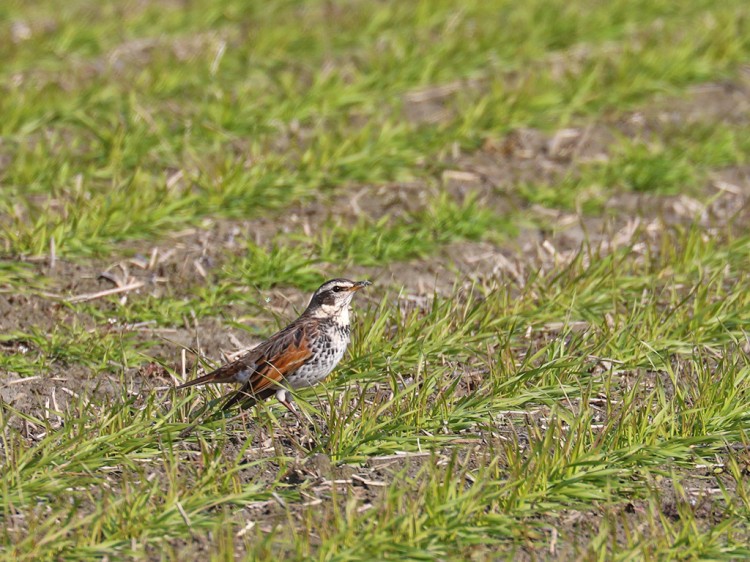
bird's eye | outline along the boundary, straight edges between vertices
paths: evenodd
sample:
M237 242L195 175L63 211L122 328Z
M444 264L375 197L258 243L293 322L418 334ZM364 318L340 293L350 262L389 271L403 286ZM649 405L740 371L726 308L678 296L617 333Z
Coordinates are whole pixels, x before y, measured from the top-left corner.
M331 289L335 292L341 292L343 289L343 287L341 286L335 286Z

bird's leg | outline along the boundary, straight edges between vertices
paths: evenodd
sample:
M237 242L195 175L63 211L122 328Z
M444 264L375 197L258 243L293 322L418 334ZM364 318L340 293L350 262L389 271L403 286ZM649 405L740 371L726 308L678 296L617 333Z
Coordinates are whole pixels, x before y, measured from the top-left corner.
M291 395L284 389L279 389L276 393L276 397L279 402L291 412L292 412L301 424L302 420L299 411L295 408L293 404Z
M280 403L284 405L288 410L294 414L297 420L298 426L302 432L301 439L298 443L301 448L305 449L304 443L311 448L315 447L315 439L310 432L310 428L314 426L314 423L306 412L302 412L302 416L294 404L292 395L287 390L281 389L275 394ZM304 423L303 414L308 423Z

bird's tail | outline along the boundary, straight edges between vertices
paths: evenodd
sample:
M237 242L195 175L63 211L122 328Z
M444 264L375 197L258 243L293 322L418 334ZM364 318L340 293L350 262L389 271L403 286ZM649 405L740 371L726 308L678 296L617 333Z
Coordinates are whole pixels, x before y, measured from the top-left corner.
M178 390L194 386L202 385L210 383L223 383L236 382L234 375L229 376L224 368L221 367L209 373L197 378L186 382L176 387L177 391Z

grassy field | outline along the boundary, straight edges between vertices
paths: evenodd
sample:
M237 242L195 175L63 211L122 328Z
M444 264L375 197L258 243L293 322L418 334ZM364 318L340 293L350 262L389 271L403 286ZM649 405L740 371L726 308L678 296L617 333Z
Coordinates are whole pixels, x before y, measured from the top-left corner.
M545 560L716 560L750 558L750 265L750 11L745 0L564 0L364 1L131 0L118 2L5 0L0 6L0 448L0 556L8 560ZM188 438L178 436L223 389L173 390L174 385L269 335L298 314L319 282L338 275L375 282L356 299L351 351L327 382L296 397L309 422L302 424L272 399L238 417L210 417Z

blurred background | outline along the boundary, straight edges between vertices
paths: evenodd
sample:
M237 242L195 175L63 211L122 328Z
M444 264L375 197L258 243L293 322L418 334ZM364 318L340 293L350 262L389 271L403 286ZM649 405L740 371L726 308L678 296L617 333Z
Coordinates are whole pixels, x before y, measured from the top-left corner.
M60 255L103 254L120 242L157 237L209 219L268 218L294 230L292 217L283 210L305 202L320 205L304 211L329 220L324 234L316 223L304 236L341 237L340 226L352 218L365 231L387 214L385 229L408 222L412 230L386 248L319 248L308 255L325 260L351 259L366 265L425 253L421 245L468 238L496 241L527 227L550 230L560 226L556 214L572 212L584 216L632 214L643 199L633 195L704 197L715 172L744 163L748 145L745 90L749 37L744 2L640 0L566 2L541 0L523 3L500 1L345 2L315 1L244 2L231 0L87 2L8 1L0 7L1 100L0 209L5 255L37 255L48 251L52 238ZM425 214L441 224L440 232L419 232ZM470 225L451 218L462 213L477 214Z

